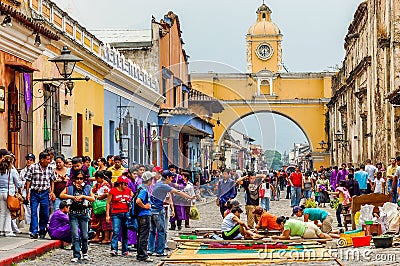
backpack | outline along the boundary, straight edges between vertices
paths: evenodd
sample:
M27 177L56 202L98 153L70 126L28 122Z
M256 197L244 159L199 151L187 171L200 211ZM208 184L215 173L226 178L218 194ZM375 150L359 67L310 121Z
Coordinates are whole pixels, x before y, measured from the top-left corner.
M129 210L126 215L127 220L126 221L126 225L128 229L133 231L137 231L138 227L137 219L141 208L136 204L136 199L137 199L140 192L143 188L144 187L139 187L136 192L135 192L131 201L129 204ZM148 194L146 194L146 198L145 201L148 201Z

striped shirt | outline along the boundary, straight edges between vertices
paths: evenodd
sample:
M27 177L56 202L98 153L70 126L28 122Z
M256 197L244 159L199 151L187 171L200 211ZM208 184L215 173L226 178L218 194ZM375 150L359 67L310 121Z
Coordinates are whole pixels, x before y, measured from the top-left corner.
M54 168L49 165L43 170L43 169L39 162L31 165L31 166L27 171L25 177L27 181L31 181L30 189L33 190L39 191L43 191L48 190L51 186L51 181L55 181L56 177L54 170Z

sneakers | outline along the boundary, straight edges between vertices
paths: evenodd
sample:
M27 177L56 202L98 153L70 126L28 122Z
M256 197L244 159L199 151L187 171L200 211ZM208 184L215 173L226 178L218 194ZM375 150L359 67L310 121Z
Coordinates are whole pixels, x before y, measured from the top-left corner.
M16 235L15 234L11 232L12 233L9 233L5 234L5 237L15 237Z
M154 256L159 257L164 257L169 255L166 253L162 253L160 254L158 253Z
M88 254L83 254L83 260L89 260L89 258Z
M71 262L76 263L80 260L77 258L73 258L72 257Z
M150 256L154 255L153 254L153 252L149 251L147 251L147 255Z
M114 257L118 255L117 252L118 251L112 250L111 249L111 253L110 251L111 256L112 256Z
M128 251L123 253L122 252L122 256L129 256L130 254Z

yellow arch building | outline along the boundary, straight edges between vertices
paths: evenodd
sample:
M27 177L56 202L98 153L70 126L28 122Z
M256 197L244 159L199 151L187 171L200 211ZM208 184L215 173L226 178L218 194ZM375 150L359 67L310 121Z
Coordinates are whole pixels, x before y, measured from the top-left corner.
M282 60L282 35L279 28L271 20L271 10L264 4L257 9L257 20L250 28L246 36L247 52L247 60L246 73L191 73L191 81L193 88L220 100L225 109L219 116L214 117L215 121L219 118L221 124L214 127L214 137L219 145L225 131L235 124L238 120L249 115L261 112L272 112L283 116L295 122L307 137L311 148L311 153L314 164L328 166L330 162L329 154L318 145L322 140L329 143L326 125L330 125L326 120L327 104L331 96L331 78L334 73L328 72L316 72L292 73L284 71Z

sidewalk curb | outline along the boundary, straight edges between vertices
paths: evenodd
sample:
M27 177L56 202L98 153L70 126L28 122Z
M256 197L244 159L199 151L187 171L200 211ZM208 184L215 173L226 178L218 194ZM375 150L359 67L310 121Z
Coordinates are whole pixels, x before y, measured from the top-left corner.
M38 256L40 256L49 251L64 246L64 242L59 240L51 240L38 246L34 248L26 249L26 251L21 252L10 257L0 259L0 265L4 266L13 265L13 263L17 263L23 260L30 259L34 259Z

